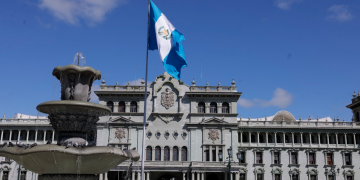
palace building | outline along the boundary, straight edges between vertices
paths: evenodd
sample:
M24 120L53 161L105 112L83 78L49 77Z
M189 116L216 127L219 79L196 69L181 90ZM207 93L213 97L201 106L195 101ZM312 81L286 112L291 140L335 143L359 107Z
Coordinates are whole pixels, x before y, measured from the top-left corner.
M360 141L360 95L354 95L351 102L347 107L352 110L354 118L350 121L343 121L336 118L295 118L290 112L280 111L271 116L253 119L241 117L237 109L237 103L242 93L238 91L234 80L227 86L208 86L196 86L195 81L188 85L171 77L166 73L156 77L154 81L148 85L147 94L147 100L145 154L145 180L224 180L229 178L233 180L353 180L360 179L360 165L356 163L360 161L359 147ZM101 117L94 132L88 135L88 140L96 142L97 146L111 146L123 149L136 149L141 155L143 130L145 81L138 85L107 85L104 78L100 89L94 93L99 97L99 103L108 106L112 111L111 116ZM8 141L39 144L50 143L56 144L57 133L53 130L46 117L26 116L20 114L12 118L3 117L0 122L1 136L1 143ZM99 180L116 180L120 179L135 180L140 180L141 160L137 162L126 161L106 173L99 174ZM2 158L0 167L2 179L37 179L37 174L27 171L10 159Z

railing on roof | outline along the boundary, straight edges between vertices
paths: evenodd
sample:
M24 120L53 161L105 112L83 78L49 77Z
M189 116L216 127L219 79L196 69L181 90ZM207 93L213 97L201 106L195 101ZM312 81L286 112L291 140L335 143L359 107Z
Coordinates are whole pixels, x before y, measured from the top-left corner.
M208 92L237 92L236 86L190 86L190 91L195 92L205 92L203 91Z
M145 91L145 86L141 85L127 85L123 86L115 85L101 85L100 87L100 91Z
M0 124L37 124L35 123L40 124L48 124L50 123L49 119L45 119L41 118L32 119L28 118L30 119L25 118L21 119L15 119L11 118L13 119L0 119Z
M309 127L322 127L326 128L328 127L349 128L353 127L360 128L360 122L346 122L334 121L336 122L330 121L325 121L327 122L321 121L248 121L240 120L242 121L238 121L238 126L241 127L251 126L258 127L301 127L305 128Z

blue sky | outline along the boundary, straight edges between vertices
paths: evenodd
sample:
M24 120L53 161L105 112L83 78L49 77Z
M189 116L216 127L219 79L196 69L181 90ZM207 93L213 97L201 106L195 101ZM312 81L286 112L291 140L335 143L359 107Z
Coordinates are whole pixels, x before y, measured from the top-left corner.
M360 90L358 74L360 65L359 61L360 39L360 2L355 0L261 0L257 1L235 0L220 1L206 0L184 0L180 1L170 0L154 0L156 4L172 23L187 38L183 43L189 66L182 70L182 80L189 85L194 77L197 85L201 85L201 63L203 75L202 85L208 84L216 86L220 80L222 85L229 85L234 77L239 91L243 92L237 111L244 117L260 117L273 115L280 110L290 111L297 118L336 116L350 121L352 114L345 106L351 102L353 91ZM40 0L36 1L18 0L0 1L0 56L2 79L0 94L0 113L6 113L7 118L17 113L37 115L36 107L39 103L50 100L60 100L59 83L51 74L54 66L71 64L76 52L83 52L87 60L86 64L102 71L102 75L106 78L107 84L124 83L144 77L146 49L147 15L147 0ZM153 80L164 71L158 52L154 51L149 53L149 80Z

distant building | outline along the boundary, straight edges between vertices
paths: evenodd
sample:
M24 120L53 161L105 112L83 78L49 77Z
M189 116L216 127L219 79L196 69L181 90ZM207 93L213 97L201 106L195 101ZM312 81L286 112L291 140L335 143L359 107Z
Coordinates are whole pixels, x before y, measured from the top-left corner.
M196 86L194 80L191 86L172 78L165 73L156 78L148 87L147 109L146 120L145 170L146 180L219 180L228 178L228 149L232 147L231 180L335 180L353 180L360 179L360 165L355 162L360 162L359 146L360 140L360 96L354 95L351 105L346 106L353 110L354 118L352 122L344 122L334 117L297 119L290 113L286 111L279 111L273 116L253 119L241 117L237 111L237 102L241 95L233 80L230 86L208 86ZM144 95L145 89L144 82L138 85L109 85L103 80L100 90L95 92L99 97L99 103L108 106L112 111L112 115L100 119L95 133L89 135L89 140L96 140L97 146L112 146L124 149L135 149L141 153L142 145L142 129L144 110ZM48 120L36 117L18 118L4 119L0 122L1 134L1 143L9 141L17 141L42 144L52 139L54 144L57 134L52 129ZM108 172L99 175L99 180L114 180L121 179L140 180L140 162L132 162L126 161ZM3 158L1 165L1 177L10 179L17 178L18 165L10 160ZM20 168L21 176L27 179L37 179L37 175Z

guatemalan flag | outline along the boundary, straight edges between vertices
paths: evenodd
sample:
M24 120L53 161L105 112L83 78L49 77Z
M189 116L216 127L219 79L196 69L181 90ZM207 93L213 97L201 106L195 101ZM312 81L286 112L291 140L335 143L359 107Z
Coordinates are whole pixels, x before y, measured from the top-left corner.
M187 63L181 41L185 40L184 36L179 32L175 28L169 21L166 17L157 7L151 0L150 3L150 16L149 33L148 46L149 50L154 50L158 49L159 51L161 60L163 61L164 67L168 74L177 79L180 80L181 70L182 68L187 66Z

